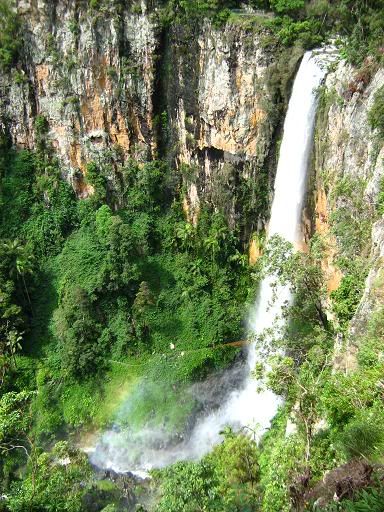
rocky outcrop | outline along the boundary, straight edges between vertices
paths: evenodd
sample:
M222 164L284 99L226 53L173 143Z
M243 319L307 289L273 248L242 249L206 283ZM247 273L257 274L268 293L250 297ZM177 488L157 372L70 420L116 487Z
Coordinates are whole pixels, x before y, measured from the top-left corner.
M358 70L341 60L334 72L328 74L325 86L330 102L325 122L324 132L317 135L322 138L322 153L318 152L318 160L323 173L337 177L349 176L349 177L367 180L366 188L367 198L373 200L378 191L377 186L383 171L379 155L382 148L378 147L379 143L371 129L368 120L368 113L373 104L375 94L382 85L384 80L384 69L376 70L374 63L367 62L362 69Z
M1 119L6 123L13 142L18 148L33 148L35 143L34 121L37 115L44 116L49 126L49 138L62 162L64 173L78 183L79 195L88 192L81 188L81 180L77 179L88 161L97 159L103 151L113 149L142 160L153 157L156 148L153 127L154 62L157 43L156 26L144 1L133 5L130 10L110 10L91 11L87 3L70 0L55 2L47 0L18 0L17 8L23 24L24 40L22 64L9 75L1 78Z
M370 259L370 270L367 278L363 296L355 315L351 327L351 333L353 337L362 336L365 332L366 323L372 312L378 308L383 306L384 300L384 219L382 218L374 223L372 229L372 245Z
M265 44L266 33L261 29L250 30L235 24L228 24L223 28L217 29L207 22L198 33L192 33L190 28L175 27L170 35L168 59L177 64L167 85L168 112L172 133L168 143L168 149L180 170L190 169L186 177L188 210L191 219L196 221L201 201L210 201L218 210L223 210L233 225L244 222L250 231L263 227L259 223L268 216L268 189L257 186L258 180L264 171L264 186L268 179L268 162L271 152L271 145L275 130L285 106L287 83L294 73L301 52L294 52L286 61L278 78L273 80L276 69L281 67L280 51ZM247 197L240 197L240 188L249 186ZM257 184L253 195L250 182ZM244 203L253 201L259 204L257 212L257 206ZM247 206L251 208L247 219ZM191 88L196 94L190 94Z
M355 368L356 341L363 332L370 315L379 303L377 299L384 252L384 232L383 221L375 208L380 190L380 183L384 174L384 146L379 134L371 130L368 120L368 114L373 105L375 94L384 82L384 70L376 67L373 62L367 61L359 71L341 60L328 76L324 88L321 92L322 101L318 118L314 154L315 182L313 202L314 208L314 229L327 240L328 248L323 264L327 274L329 292L337 288L343 275L336 263L339 256L365 259L370 270L365 285L365 289L359 306L351 323L346 347L340 340L336 347L336 368ZM349 240L341 236L335 228L335 220L341 210L348 211L351 219L356 218L356 225L363 231L357 235L363 240L361 247L354 248L353 229Z
M307 490L304 495L304 502L315 502L316 507L325 507L329 504L348 498L352 498L360 490L374 484L374 468L366 461L362 459L355 459L324 474L323 480L316 484L314 488L309 491Z

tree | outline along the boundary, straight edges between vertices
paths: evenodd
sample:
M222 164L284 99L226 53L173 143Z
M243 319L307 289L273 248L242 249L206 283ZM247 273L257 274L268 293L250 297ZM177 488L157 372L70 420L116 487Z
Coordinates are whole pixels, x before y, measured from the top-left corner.
M107 272L105 278L105 286L111 290L119 290L133 298L139 279L139 271L137 261L140 254L140 245L135 238L135 234L129 225L123 221L120 217L114 216L110 223L108 237Z
M231 253L235 253L234 242L234 237L228 226L226 221L221 214L213 214L210 220L208 232L202 239L202 244L203 250L209 254L212 262L220 260L220 257L227 257L231 255Z
M138 335L146 336L148 329L148 325L146 321L146 313L153 307L155 303L153 295L147 282L143 281L140 284L139 288L132 306L133 322Z
M5 280L0 278L0 384L4 383L4 379L11 366L15 364L15 353L21 349L21 345L23 320L21 314L21 307L15 304L13 299L14 289L14 283L9 280Z
M16 241L6 241L0 242L0 383L3 383L6 375L9 370L16 362L15 355L21 348L22 335L25 327L25 319L22 308L24 293L26 295L30 309L32 309L31 301L29 295L25 275L32 272L34 264L28 249ZM19 280L23 284L20 291Z
M191 223L187 222L181 222L176 225L175 230L175 239L180 245L183 250L188 251L193 247L195 235L195 231L194 227Z
M293 250L293 245L276 235L271 238L268 244L264 259L266 263L266 272L276 278L275 285L279 284L289 286L294 294L294 301L287 312L287 316L291 318L295 318L301 321L314 322L322 326L326 331L330 327L323 307L326 297L325 279L321 266L321 260L323 252L323 246L321 240L315 237L311 240L309 253L305 253Z
M30 408L30 402L35 392L26 391L5 393L0 399L0 452L4 457L11 451L19 449L23 451L29 457L32 444L28 436L32 420L32 416Z
M203 512L206 510L217 510L216 506L212 506L219 497L217 490L218 483L212 471L212 467L204 462L179 462L163 471L159 476L161 483L161 499L156 509L156 512Z
M229 504L237 504L238 509L243 505L249 504L255 499L257 502L258 491L257 484L259 480L260 472L258 461L259 454L256 442L247 435L241 433L236 435L231 429L227 429L223 432L224 436L224 441L220 444L214 447L213 452L206 458L214 465L216 474L220 483L221 492L225 497L225 501Z
M34 258L27 246L22 246L18 240L8 241L3 243L3 248L7 257L9 257L11 262L10 271L10 277L14 277L16 275L18 279L21 278L26 296L31 310L32 312L32 305L25 278L28 273L30 275L34 273Z
M242 434L236 434L227 428L223 433L224 441L215 447L211 453L198 462L180 462L162 471L158 472L156 476L160 480L162 496L156 512L202 512L206 511L231 512L252 512L259 509L261 493L258 483L259 479L258 451L256 443L249 436Z
M87 491L86 484L92 472L86 455L78 450L72 448L65 442L60 442L55 445L50 453L41 453L35 452L29 460L26 473L22 481L14 485L7 501L8 509L12 512L80 512L85 509L83 505L83 498Z
M7 0L0 0L0 66L4 69L8 69L15 64L21 44L21 40L19 34L19 20L17 15L12 8L10 2Z
M272 390L275 394L286 397L295 378L295 362L290 356L275 355L268 360L270 367L266 375L267 381L267 387Z
M62 371L65 376L79 379L89 377L106 366L106 358L105 347L102 346L100 338L101 330L101 325L96 317L93 304L89 296L81 287L69 287L65 292L55 318L56 333L60 341Z

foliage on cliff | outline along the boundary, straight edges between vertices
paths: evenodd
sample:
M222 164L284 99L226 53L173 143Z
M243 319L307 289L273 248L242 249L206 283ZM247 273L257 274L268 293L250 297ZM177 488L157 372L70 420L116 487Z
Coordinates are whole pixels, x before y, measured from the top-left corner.
M251 0L244 2L237 0L160 0L156 2L150 2L149 7L156 10L161 23L166 26L174 23L195 24L206 18L210 18L216 26L249 18L248 29L264 27L273 35L276 43L288 46L299 44L305 48L311 48L319 45L331 37L338 40L341 53L346 59L355 64L359 64L369 55L382 60L384 23L382 15L384 7L383 0L376 0L369 2L361 0L344 0L337 2L330 0ZM6 70L22 62L23 52L23 39L21 27L22 19L18 16L11 0L0 0L0 66ZM141 13L141 6L137 3L127 5L119 0L90 0L88 4L91 14L106 15L113 13L120 18L123 11L128 8ZM256 14L241 12L241 8L247 4L256 10Z
M32 152L11 150L3 136L0 157L0 389L0 510L16 512L33 511L124 509L123 492L109 482L96 485L85 457L60 441L80 428L102 427L110 422L123 393L131 392L137 399L128 419L136 428L157 423L170 432L184 433L191 415L199 411L199 401L185 394L186 386L213 371L227 367L238 355L237 349L224 343L242 338L244 309L255 293L260 267L250 269L237 227L230 227L223 213L232 196L223 183L216 208L202 203L197 226L186 219L181 176L164 161L137 162L115 158L114 149L87 165L86 184L94 190L92 197L78 202L71 187L61 179L61 170L48 141L49 122L40 114L35 121L36 150ZM341 177L334 186L333 198L337 203L329 223L340 250L336 264L343 274L339 288L328 297L323 266L325 241L313 236L308 253L296 253L284 241L272 239L262 261L280 282L291 287L296 301L284 311L289 323L272 341L281 351L254 370L261 383L283 398L284 404L258 446L247 436L226 432L222 443L200 462L181 463L154 474L160 490L158 511L207 510L225 512L311 510L316 499L337 495L341 502L327 509L350 510L373 509L382 498L381 471L384 450L383 365L384 309L376 309L354 341L360 348L354 373L334 371L334 340L344 340L358 306L367 274L370 231L373 220L383 213L383 190L376 205L367 206L363 195L365 180ZM255 26L265 29L263 44L311 47L337 34L341 52L350 62L360 63L369 55L382 59L383 1L251 0L250 5L265 12L248 15L239 10L240 2L210 0L161 2L160 18L165 31L170 24L190 23L196 26L208 16L215 25L240 22L246 16L246 31ZM8 2L0 1L0 64L4 71L23 64L19 19ZM257 204L246 213L250 216L265 205L268 187L266 170L252 186L241 181L236 195L243 204L251 193ZM378 90L367 120L380 141L383 136L383 89ZM338 477L333 468L352 469L357 462L365 461L354 480ZM89 1L91 16L107 14L108 1ZM322 476L330 470L334 481L321 485ZM112 2L120 16L125 2ZM137 387L137 380L144 375L149 385ZM128 7L141 11L137 4Z
M343 0L339 2L328 0L250 0L242 3L258 10L254 20L255 26L261 25L271 30L282 45L290 46L298 42L306 48L316 47L329 37L340 38L339 44L343 56L356 65L361 63L367 55L372 55L381 60L382 54L384 22L382 15L384 7L383 0L375 0L371 2L366 2L362 0ZM212 0L208 1L196 0L191 1L177 0L170 0L167 4L168 19L183 17L187 20L192 18L209 16L213 18L215 23L219 24L235 20L237 16L247 16L239 11L240 2L232 0ZM260 16L260 12L273 14L272 18ZM247 25L252 28L252 23Z
M2 0L0 3L0 67L3 71L9 69L16 62L21 44L21 36L19 32L20 25L18 17L15 11L13 10L11 2L7 0Z

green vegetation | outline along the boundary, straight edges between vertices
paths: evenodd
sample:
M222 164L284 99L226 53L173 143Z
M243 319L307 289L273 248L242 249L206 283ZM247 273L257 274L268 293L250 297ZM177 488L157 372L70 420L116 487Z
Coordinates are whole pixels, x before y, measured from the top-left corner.
M338 44L343 57L355 64L361 64L367 55L372 55L381 61L382 34L384 27L382 12L384 7L383 0L376 0L368 2L361 0L344 0L337 2L326 0L252 0L246 2L252 7L263 12L258 12L255 16L238 12L242 2L235 0L169 0L164 3L162 19L167 24L175 21L189 22L194 21L207 17L213 18L213 23L218 26L226 22L232 23L247 17L252 21L246 25L248 29L264 27L270 31L277 42L285 46L290 46L298 44L305 48L311 48L319 45L331 36L339 38Z
M86 456L74 450L69 449L65 443L61 442L56 444L51 453L31 454L27 469L27 473L21 485L16 487L7 502L10 511L58 511L76 512L82 509L82 499L85 493L82 483L91 471Z
M19 22L17 14L14 11L11 0L1 0L0 3L0 68L2 71L7 70L15 64L21 45L21 41L19 37Z
M383 215L384 213L384 180L383 177L380 181L379 186L379 192L377 200L376 209L376 210L379 215Z
M367 204L364 194L366 184L364 180L344 177L337 181L330 195L337 205L330 218L332 231L338 241L339 253L337 264L343 273L343 277L339 287L331 295L333 302L333 308L342 329L347 329L349 320L353 317L360 300L364 283L368 270L367 266L370 247L370 232L375 213L373 208Z
M381 464L383 460L384 439L381 377L383 370L381 351L383 335L383 309L379 310L369 318L366 330L356 342L361 347L358 356L358 368L352 373L333 372L334 326L329 322L323 309L326 297L325 282L321 264L325 248L321 239L314 237L308 253L297 253L283 240L274 237L268 245L264 258L268 270L276 275L276 283L289 285L295 295L295 302L286 308L285 316L290 319L288 326L275 336L272 341L274 348L279 347L284 355L267 357L267 365L259 364L255 370L260 383L284 398L284 402L270 429L263 437L252 459L257 465L255 482L252 487L253 491L241 504L223 501L226 491L216 494L215 470L208 463L215 464L217 449L225 454L225 465L230 468L229 456L224 448L228 440L198 464L179 464L160 473L162 483L164 510L180 510L190 495L201 497L202 502L191 502L191 510L261 510L269 512L300 510L312 510L311 500L315 500L315 484L320 485L319 491L321 497L321 481L325 472L336 466L362 459L365 464ZM360 486L374 485L374 480L361 476L360 484L352 482L342 501L328 510L369 510L364 505L377 506L382 489L359 492ZM348 277L332 300L340 306L340 323L346 326L351 315L344 316L350 307L353 312L356 306L355 286ZM334 491L330 494L330 500L342 482L338 483L336 474ZM242 497L244 488L236 487L237 498ZM264 342L267 355L269 342L266 337L258 340ZM238 447L233 454L242 452Z
M345 500L339 504L334 504L324 509L324 512L362 512L366 511L373 512L382 512L384 509L384 493L383 489L377 489L373 488L371 489L365 490L359 493L354 500Z
M331 293L331 297L333 302L333 309L337 316L341 327L347 327L355 312L360 301L366 275L366 270L356 264L354 266L350 265L348 269L348 273L343 277L339 286L336 290Z
M252 280L259 277L259 269L249 269L236 231L229 228L222 213L202 207L197 226L187 222L181 205L181 184L165 163L156 161L144 164L130 161L113 168L107 158L88 166L87 179L95 194L79 203L61 177L46 140L47 122L42 118L35 123L39 136L38 149L34 152L3 150L1 212L1 330L2 334L0 424L2 491L9 496L5 510L87 510L88 502L121 507L121 491L110 483L96 483L84 457L66 445L51 446L78 429L105 427L112 421L135 430L160 427L170 434L184 432L191 414L198 411L199 401L186 391L190 383L205 377L212 370L226 367L236 357L237 349L222 344L241 338L243 306L255 295ZM369 226L375 212L365 212L361 200L363 182L338 181L332 194L342 201L331 222L341 250L339 260L345 276L331 298L338 322L332 324L324 310L327 294L322 266L326 246L321 238L313 236L308 253L294 252L291 246L278 238L271 239L259 265L276 276L276 284L290 285L296 300L283 312L290 322L271 340L261 337L267 355L270 341L285 354L269 357L255 369L261 384L284 398L284 405L258 446L249 437L227 432L222 443L199 462L182 462L154 474L160 493L157 511L200 510L281 512L304 506L307 491L336 465L360 458L373 463L381 462L384 442L381 377L384 370L381 354L384 333L382 308L372 316L359 340L358 367L354 373L332 372L332 363L335 328L345 333L358 303L367 267L361 239L355 232L360 218ZM288 422L294 426L290 435L285 435ZM120 407L129 393L129 407Z
M192 396L183 395L188 384L210 372L229 365L239 349L220 346L226 342L241 338L243 306L253 295L251 270L246 263L237 232L229 228L222 214L203 207L196 227L186 221L181 204L179 181L166 164L156 161L142 165L132 161L112 168L107 157L98 165L89 163L86 176L95 193L88 199L78 203L71 189L61 178L58 165L47 142L48 126L40 115L34 123L38 142L36 152L14 152L3 146L0 216L2 221L0 230L1 265L1 362L0 446L4 455L0 465L3 492L10 496L6 506L11 510L84 510L90 470L77 453L69 471L56 463L55 451L43 452L64 435L66 439L76 427L96 428L110 424L128 393L133 395L128 419L120 411L118 421L138 430L144 425L161 425L171 432L182 432L197 403ZM146 387L139 382L145 373ZM113 174L113 188L107 175ZM83 479L86 487L78 487Z
M259 492L259 476L258 451L256 443L247 436L241 434L236 436L229 429L226 433L223 443L215 447L211 453L199 462L180 462L164 470L155 472L154 476L158 478L161 485L161 498L156 510L160 512L178 512L182 510L186 512L194 512L198 510L223 511L238 511L249 512L258 509L260 497Z
M375 95L373 106L369 112L368 116L368 120L372 129L377 129L381 138L384 138L384 87L381 87Z
M247 0L250 6L262 12L254 16L238 12L242 4L239 0L158 0L161 6L160 21L166 25L179 22L192 23L208 17L212 19L215 26L220 27L229 21L230 23L247 16L254 21L246 27L265 28L271 32L275 41L285 46L299 45L305 48L310 48L320 44L330 37L339 37L339 44L341 55L354 64L361 64L367 55L372 55L380 61L382 57L381 49L384 26L382 11L384 7L383 0L375 0L368 2L361 0L343 0L337 3L330 0ZM12 6L12 0L0 0L0 35L0 65L5 71L16 64L21 46L21 41L19 37L20 21ZM95 14L95 19L103 13L115 12L118 17L127 6L120 0L88 0L89 10ZM142 10L138 2L131 5L132 13L140 14ZM54 61L58 60L57 50L53 47ZM54 40L48 44L54 47Z

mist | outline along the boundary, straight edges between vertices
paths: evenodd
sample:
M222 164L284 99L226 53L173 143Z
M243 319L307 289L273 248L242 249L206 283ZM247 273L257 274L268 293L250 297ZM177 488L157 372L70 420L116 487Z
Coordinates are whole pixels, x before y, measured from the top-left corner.
M204 382L183 390L188 396L194 398L195 404L184 429L178 432L167 429L165 424L151 425L150 421L141 428L134 429L128 424L121 426L117 424L102 435L91 456L91 461L97 466L123 472L130 471L142 475L154 467L160 468L181 460L199 459L221 440L223 428L229 426L236 430L246 428L258 438L267 429L278 408L280 401L271 391L258 389L260 384L251 375L260 356L261 347L256 341L273 328L284 329L284 309L293 301L289 286L274 286L274 277L266 276L261 282L257 299L248 317L249 334L257 339L247 351L246 362L236 364L230 369L212 376ZM326 58L308 51L304 56L295 79L286 117L275 181L275 187L267 238L277 235L296 246L302 244L301 217L306 186L306 176L312 143L317 102L316 89L326 74ZM120 412L120 416L129 418L132 402L135 398L131 396ZM141 382L138 392L142 392L145 400L146 386L156 386L156 382L149 383Z

